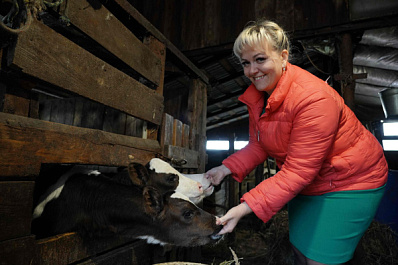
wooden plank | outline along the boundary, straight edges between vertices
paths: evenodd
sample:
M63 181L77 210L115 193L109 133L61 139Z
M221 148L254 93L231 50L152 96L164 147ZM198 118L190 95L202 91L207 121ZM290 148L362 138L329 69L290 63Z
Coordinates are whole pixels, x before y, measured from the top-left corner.
M165 156L172 159L179 160L186 160L187 162L186 164L181 166L176 165L172 165L175 167L182 168L198 168L198 166L199 160L198 162L199 153L196 151L181 147L171 145L168 145L164 146L164 156Z
M25 73L103 104L120 110L134 116L151 122L160 125L163 111L163 97L139 82L106 63L72 42L62 36L38 21L34 20L28 30L18 35L18 42L16 46L13 61L13 66L17 67Z
M39 96L37 94L31 93L30 103L29 110L29 117L37 119L39 119Z
M27 117L29 113L29 105L30 101L28 99L14 95L10 94L5 94L4 101L3 112L18 115Z
M95 9L86 2L78 0L70 0L68 3L68 17L71 23L84 32L140 74L158 86L163 79L162 66L161 60L129 30L110 12L102 5L100 9Z
M142 138L143 132L144 121L133 117L128 115L127 114L126 121L126 135L131 136Z
M161 152L159 144L156 140L143 139L122 135L109 133L97 130L82 128L33 119L2 113L0 113L0 155L0 176L28 176L37 174L41 163L73 163L118 166L125 166L130 162L129 155L134 156L134 161L140 163L146 164L157 153Z
M166 113L164 113L163 116L162 124L161 137L161 146L170 145L172 145L173 141L173 128L174 118L170 115Z
M0 242L0 265L23 264L34 264L33 262L35 254L34 236L29 236Z
M151 35L145 38L144 37L144 42L148 47L148 48L152 50L156 56L160 59L161 63L161 77L158 86L156 90L160 95L163 95L164 83L165 66L166 60L166 49L165 45L154 37L154 36Z
M86 261L77 264L81 265L105 265L124 264L129 265L148 264L152 264L151 260L152 260L153 253L150 253L150 246L140 241L141 242L136 242L129 244L108 252L104 254L95 256Z
M111 238L100 238L83 240L80 236L75 233L65 233L52 237L39 240L36 241L37 247L37 253L35 264L46 265L52 265L54 264L61 265L73 263L97 254L98 253L102 253L109 250L128 243L133 240L122 239L117 237Z
M208 84L209 80L207 76L199 69L179 50L157 29L141 14L126 0L115 0L115 2L133 18L156 38L165 44L167 48L171 53L170 55L175 55L173 56L177 61L177 62L181 67L182 65L181 69L201 79L204 83ZM168 55L168 58L173 57Z
M190 128L189 139L189 149L194 150L198 150L196 143L197 143L197 135L195 129L194 130L191 126Z
M126 114L108 107L106 108L105 108L103 124L103 130L109 132L120 134L124 134L126 129Z
M95 102L88 100L83 100L83 106L81 116L81 127L93 129L102 129L103 125L103 120L105 108L105 106L96 102Z
M33 197L34 181L0 181L0 241L30 235L31 222Z
M50 104L51 105L50 120L50 121L69 125L72 125L73 123L75 108L75 99L73 98L70 98L66 99L52 99Z
M38 97L40 111L39 114L39 119L47 121L49 121L51 116L51 102L48 98L48 96L43 94L39 94Z
M172 140L173 145L182 147L182 122L180 120L176 119L174 119L173 128L173 142Z
M84 115L83 110L84 106L87 101L87 99L79 97L75 99L75 106L73 124L71 125L75 126L82 127L82 123L83 115Z
M187 148L189 148L189 140L190 140L189 136L190 130L190 126L186 124L183 124L182 131L182 147Z
M3 111L4 104L4 100L6 93L6 86L5 84L0 82L0 111ZM2 51L1 49L0 51Z

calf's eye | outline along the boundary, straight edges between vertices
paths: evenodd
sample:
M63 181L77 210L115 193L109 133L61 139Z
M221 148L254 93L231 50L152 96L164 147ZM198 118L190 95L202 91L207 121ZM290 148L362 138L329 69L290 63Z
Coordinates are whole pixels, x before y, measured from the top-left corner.
M193 218L194 214L193 211L184 211L183 213L183 217L186 219L190 219Z
M168 179L169 182L176 182L178 180L178 176L174 174L173 174L169 176Z

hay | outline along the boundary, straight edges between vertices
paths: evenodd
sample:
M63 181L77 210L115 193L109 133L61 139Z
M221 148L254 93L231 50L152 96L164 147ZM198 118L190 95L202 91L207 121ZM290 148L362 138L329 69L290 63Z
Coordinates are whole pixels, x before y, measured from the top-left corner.
M363 264L381 265L394 264L398 264L398 248L397 241L398 235L387 225L383 224L373 221L372 223L364 235L360 243L362 246L365 254L363 256Z
M284 265L289 265L293 264L293 253L290 245L288 233L288 215L287 210L283 210L276 214L267 224L258 223L258 219L254 215L246 216L238 225L235 230L235 237L231 240L225 239L215 246L207 247L202 248L202 257L204 257L204 263L213 265L230 264L234 264L234 258L228 248L234 249L236 253L236 257L239 257L241 265L263 265L267 264ZM373 221L360 243L364 251L360 256L360 262L357 264L378 265L389 265L398 264L398 257L397 234L387 225Z

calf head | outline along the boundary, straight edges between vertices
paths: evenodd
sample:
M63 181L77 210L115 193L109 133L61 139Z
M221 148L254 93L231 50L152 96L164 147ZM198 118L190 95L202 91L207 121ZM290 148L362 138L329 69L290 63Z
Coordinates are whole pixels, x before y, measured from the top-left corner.
M158 158L153 158L149 163L149 169L154 171L155 173L159 174L163 173L168 174L174 174L178 175L179 179L179 183L175 191L184 195L188 197L192 202L196 204L200 202L203 198L204 191L201 183L192 179L188 178L179 172L168 163Z
M128 170L129 176L134 185L138 186L142 188L146 186L150 186L154 187L162 193L164 193L168 191L172 191L176 190L179 184L179 176L174 173L156 173L155 170L148 169L148 168L138 163L130 163L128 166Z
M190 247L203 245L216 242L222 238L218 233L222 227L217 225L215 216L199 208L189 201L183 199L171 197L172 191L162 195L152 187L145 187L143 191L144 205L145 212L152 218L154 227L148 230L146 235L138 236L142 239L146 239L148 243L172 244L177 246Z

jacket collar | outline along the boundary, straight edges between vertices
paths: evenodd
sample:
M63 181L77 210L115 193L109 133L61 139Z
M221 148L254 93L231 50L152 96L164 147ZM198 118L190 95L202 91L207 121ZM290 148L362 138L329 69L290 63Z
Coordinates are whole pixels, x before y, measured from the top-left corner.
M278 83L275 89L271 95L267 100L266 113L272 112L279 108L279 107L285 99L288 92L289 91L294 69L294 66L287 62L286 70L283 74ZM252 83L246 90L238 99L252 109L254 115L259 116L264 106L264 102L265 92L259 92Z

